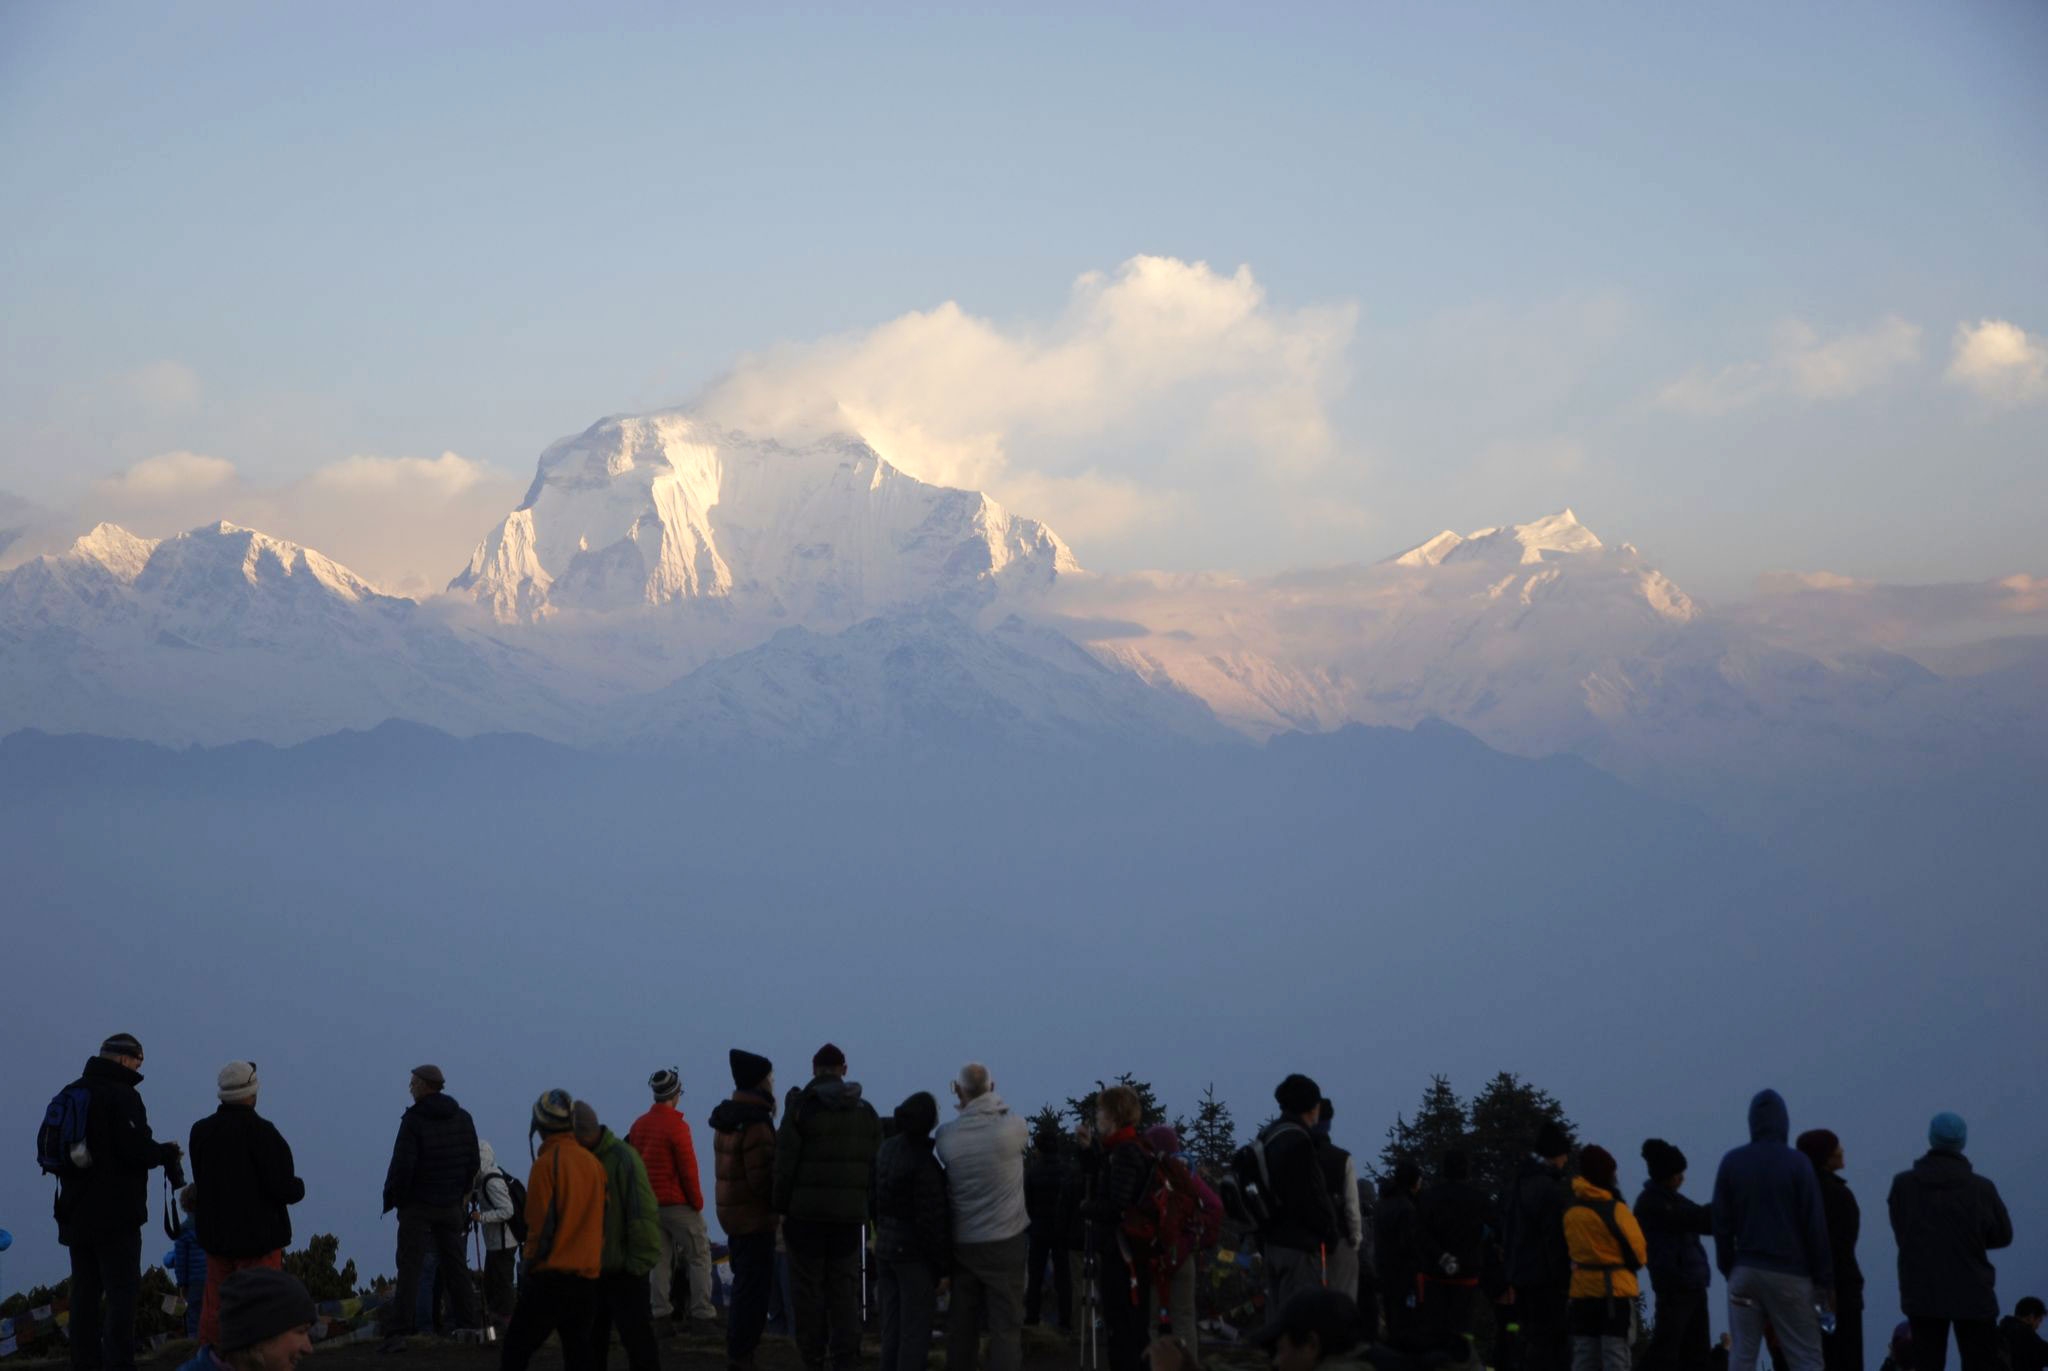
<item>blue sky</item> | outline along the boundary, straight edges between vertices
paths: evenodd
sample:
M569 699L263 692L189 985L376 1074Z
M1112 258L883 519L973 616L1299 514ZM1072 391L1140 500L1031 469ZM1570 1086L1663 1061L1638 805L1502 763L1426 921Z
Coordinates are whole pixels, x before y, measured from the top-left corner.
M950 326L893 356L883 427L900 434L929 408L945 451L901 454L936 477L966 473L1069 533L1090 566L1253 569L1381 556L1436 531L1532 517L1566 504L1708 594L1738 594L1760 570L1821 569L1888 580L1973 579L2039 569L2048 479L2048 10L2030 2L1842 7L1298 7L1282 15L1186 6L1009 17L612 7L600 22L549 7L7 6L0 19L0 488L69 513L184 518L192 500L147 506L175 482L104 483L140 462L181 451L233 466L196 497L263 494L293 523L292 483L342 460L459 457L480 472L477 500L522 486L541 445L604 414L696 398L746 354L768 354L782 389L873 384L876 329L955 300L975 335L1095 368L1084 406L1048 389L1020 408L1012 392L1042 368L949 376ZM1174 278L1195 302L1237 301L1207 366L1187 354L1141 399L1102 395L1172 346L1179 294L1101 350L1066 346L1102 333L1073 283L1099 271L1113 293L1139 254L1214 268ZM1958 326L2009 324L1957 369ZM1254 295L1222 289L1245 265Z

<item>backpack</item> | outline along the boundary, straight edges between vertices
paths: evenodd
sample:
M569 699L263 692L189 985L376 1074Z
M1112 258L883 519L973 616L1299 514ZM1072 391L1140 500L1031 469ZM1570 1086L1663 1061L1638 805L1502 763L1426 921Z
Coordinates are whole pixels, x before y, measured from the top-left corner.
M1218 1189L1226 1211L1234 1221L1258 1231L1268 1230L1282 1213L1282 1202L1273 1184L1266 1153L1271 1139L1287 1131L1307 1133L1299 1124L1288 1122L1242 1146L1232 1156L1229 1167L1220 1179Z
M1617 1263L1601 1265L1576 1264L1576 1269L1608 1273L1610 1288L1613 1271L1622 1271L1633 1276L1643 1265L1636 1257L1634 1247L1620 1228L1615 1218L1619 1197L1611 1197L1603 1201L1594 1201L1576 1197L1566 1208L1586 1208L1598 1215L1616 1244L1620 1257Z
M1150 1170L1139 1199L1122 1220L1121 1235L1133 1251L1142 1250L1149 1254L1161 1304L1169 1301L1172 1278L1198 1251L1214 1245L1220 1237L1216 1224L1203 1207L1198 1183L1181 1157L1146 1150Z
M523 1248L529 1236L529 1229L526 1215L527 1201L526 1186L515 1177L501 1169L497 1169L485 1176L478 1188L477 1196L480 1208L487 1199L487 1188L491 1177L504 1180L513 1209L511 1217L504 1221L505 1226L518 1244Z
M81 1081L64 1088L49 1103L44 1120L37 1133L37 1162L43 1173L61 1177L90 1166L91 1159L87 1145L87 1128L92 1098L91 1089Z

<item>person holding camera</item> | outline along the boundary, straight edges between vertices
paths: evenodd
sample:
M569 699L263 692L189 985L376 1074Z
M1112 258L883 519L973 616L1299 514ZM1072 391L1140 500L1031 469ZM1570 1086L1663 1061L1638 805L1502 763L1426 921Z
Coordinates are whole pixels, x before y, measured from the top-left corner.
M131 1371L135 1364L135 1321L141 1282L142 1229L148 1222L148 1172L161 1166L174 1186L185 1185L179 1144L154 1140L139 1091L144 1050L133 1034L119 1033L106 1038L79 1078L58 1099L79 1090L87 1100L81 1135L67 1148L55 1208L60 1243L69 1249L71 1262L71 1360L74 1371Z

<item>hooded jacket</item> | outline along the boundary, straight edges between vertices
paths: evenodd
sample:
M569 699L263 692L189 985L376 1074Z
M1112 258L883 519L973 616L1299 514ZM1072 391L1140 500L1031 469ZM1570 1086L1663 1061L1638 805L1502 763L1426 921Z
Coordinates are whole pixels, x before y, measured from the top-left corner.
M729 1237L746 1236L773 1231L777 1223L774 1201L777 1141L772 1095L742 1088L715 1107L708 1122L713 1130L716 1214L720 1226Z
M1888 1199L1891 1226L1897 1241L1900 1305L1906 1317L1994 1322L1999 1316L1994 1270L1986 1253L2009 1246L2014 1236L2010 1216L1993 1182L1975 1174L1968 1160L1959 1153L1932 1151L1894 1178Z
M776 1143L774 1166L774 1211L796 1221L863 1226L869 1215L869 1189L881 1136L880 1120L873 1107L863 1099L859 1084L826 1074L789 1093Z
M950 1202L948 1175L936 1159L932 1137L900 1134L883 1142L875 1162L874 1208L877 1222L876 1253L878 1260L893 1262L921 1262L941 1277L951 1268L951 1248L956 1218Z
M148 1222L148 1172L176 1156L176 1144L156 1142L150 1130L146 1110L137 1089L144 1077L105 1057L90 1058L76 1084L86 1086L91 1096L86 1125L86 1140L93 1164L85 1169L65 1168L55 1206L61 1244L87 1243L131 1229L139 1229Z
M642 1156L657 1202L663 1207L686 1206L700 1212L704 1206L698 1160L690 1126L674 1102L658 1101L630 1127L626 1140Z
M1818 1288L1833 1288L1834 1272L1818 1179L1810 1160L1789 1145L1789 1116L1783 1099L1768 1088L1754 1096L1749 1109L1750 1143L1727 1152L1719 1166L1712 1199L1716 1264L1725 1278L1738 1266L1810 1278Z
M509 1226L515 1210L506 1174L498 1167L493 1148L488 1142L479 1142L479 1166L472 1202L476 1207L476 1219L482 1225L484 1246L487 1252L514 1249L518 1244Z
M433 1092L417 1100L403 1114L384 1186L383 1203L385 1213L402 1206L444 1208L459 1205L468 1193L481 1161L477 1137L470 1115L445 1093Z
M622 1273L634 1277L646 1277L660 1261L661 1231L657 1200L641 1154L606 1128L601 1128L598 1143L590 1150L604 1168L606 1184L601 1271L606 1274Z
M1635 1298L1641 1291L1635 1271L1647 1262L1647 1243L1634 1215L1616 1194L1580 1176L1572 1181L1574 1201L1565 1211L1563 1225L1569 1255L1573 1268L1569 1292L1572 1299ZM1625 1254L1602 1211L1611 1212L1614 1226L1630 1248Z
M607 1184L604 1166L569 1133L550 1134L542 1142L528 1181L526 1271L535 1273L548 1272L595 1280L601 1273L605 1234Z
M1566 1285L1571 1277L1571 1265L1563 1228L1563 1216L1572 1193L1564 1172L1543 1159L1529 1159L1517 1175L1512 1192L1503 1206L1505 1213L1506 1276L1510 1285L1531 1290L1554 1290Z
M222 1103L214 1114L193 1124L189 1151L192 1177L203 1198L195 1213L199 1242L211 1256L239 1259L254 1259L289 1247L293 1235L287 1207L305 1199L305 1184L296 1174L292 1151L275 1126L249 1105Z
M1023 1118L1013 1113L992 1090L966 1103L955 1118L938 1129L934 1139L935 1154L945 1169L955 1241L962 1244L1004 1241L1026 1231L1030 1223L1025 1194L1025 1158L1029 1148L1029 1130Z
M1712 1210L1659 1183L1651 1182L1641 1191L1634 1212L1648 1244L1646 1263L1654 1290L1662 1297L1705 1291L1710 1287L1712 1269L1700 1238L1713 1234Z

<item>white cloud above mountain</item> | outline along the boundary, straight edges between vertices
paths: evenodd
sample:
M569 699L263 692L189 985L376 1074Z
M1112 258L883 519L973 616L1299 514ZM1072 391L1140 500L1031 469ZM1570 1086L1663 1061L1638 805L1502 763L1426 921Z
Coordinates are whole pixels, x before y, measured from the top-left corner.
M1658 407L1692 415L1719 416L1775 399L1836 400L1863 393L1919 359L1922 329L1902 318L1890 314L1868 328L1825 335L1808 322L1790 319L1776 327L1768 356L1715 368L1697 367L1662 387L1654 398Z
M2013 407L2048 401L2048 338L2031 334L2009 321L1986 318L1975 324L1958 324L1952 343L1952 359L1944 375L1947 380L1998 406Z

